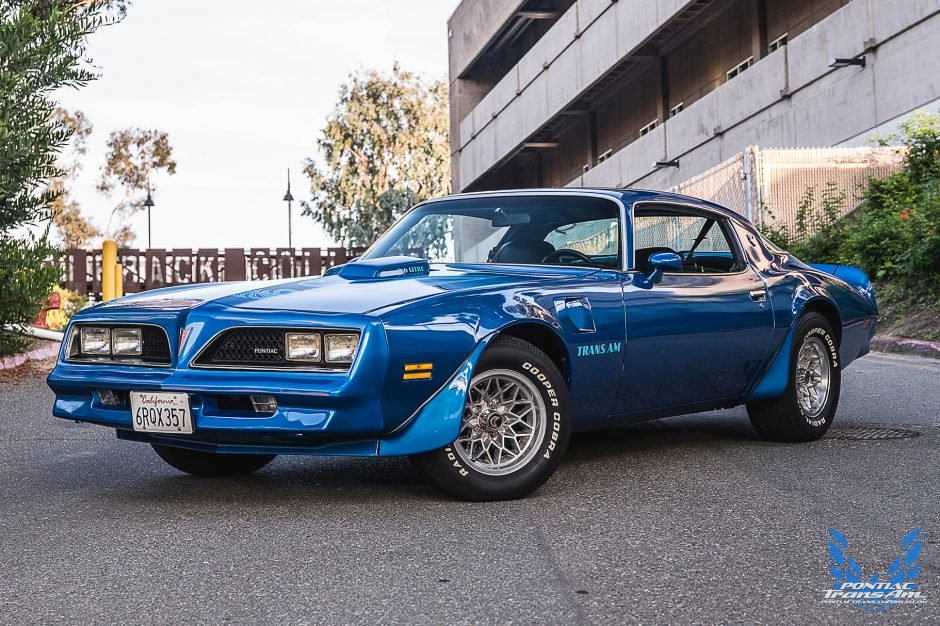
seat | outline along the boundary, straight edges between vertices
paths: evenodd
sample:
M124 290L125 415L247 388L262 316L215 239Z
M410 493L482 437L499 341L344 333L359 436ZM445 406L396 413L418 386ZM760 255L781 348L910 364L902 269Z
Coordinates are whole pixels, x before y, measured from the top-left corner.
M502 245L493 256L491 261L492 263L515 264L541 264L544 258L549 254L555 250L554 246L543 240L536 240L534 241L510 241Z

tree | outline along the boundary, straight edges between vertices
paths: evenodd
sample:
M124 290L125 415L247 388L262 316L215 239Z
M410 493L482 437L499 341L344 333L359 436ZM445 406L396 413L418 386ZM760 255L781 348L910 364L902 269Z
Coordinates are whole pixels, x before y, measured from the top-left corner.
M322 166L312 158L305 161L305 173L311 181L312 201L303 203L304 213L319 222L332 237L355 246L368 245L405 210L421 200L449 193L449 166L447 87L442 81L429 81L402 69L396 62L390 75L372 70L351 75L348 83L342 86L334 112L329 117L318 143L322 156Z
M146 196L155 189L153 179L158 172L163 171L170 175L175 174L177 164L172 157L172 147L169 142L168 134L162 131L135 128L112 132L107 143L108 150L97 188L102 193L110 195L116 190L121 190L121 195L109 217L105 232L109 236L114 237L116 232L112 227L114 217L125 218L143 209ZM123 233L125 240L133 240L133 233L125 226L116 230Z
M86 55L86 37L114 18L107 17L108 6L105 2L68 0L0 0L0 353L18 349L23 343L18 336L3 329L7 326L22 326L33 320L57 278L58 271L48 263L55 251L48 242L48 225L52 205L59 193L48 182L60 174L57 164L57 154L68 142L71 131L54 114L53 91L66 86L78 87L95 78Z
M81 159L87 152L87 139L92 131L92 125L82 111L77 111L73 114L61 107L56 107L55 114L57 119L71 134L68 150L60 158L58 164L60 175L52 179L50 187L57 195L51 204L52 220L64 248L69 249L88 247L102 233L83 214L77 201L72 198L69 192L69 186L81 169Z

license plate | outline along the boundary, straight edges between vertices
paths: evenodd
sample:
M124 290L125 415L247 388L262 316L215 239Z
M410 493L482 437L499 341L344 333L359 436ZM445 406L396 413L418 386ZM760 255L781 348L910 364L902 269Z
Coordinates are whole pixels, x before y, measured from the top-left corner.
M133 430L138 431L160 433L193 434L193 429L189 395L184 393L169 393L135 392L131 391L130 398Z

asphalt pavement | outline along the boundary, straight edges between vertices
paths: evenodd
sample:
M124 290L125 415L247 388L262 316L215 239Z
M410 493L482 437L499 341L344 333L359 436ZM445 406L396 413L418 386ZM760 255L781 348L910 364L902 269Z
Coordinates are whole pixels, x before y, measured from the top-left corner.
M257 623L444 623L847 624L940 623L940 361L873 353L846 370L835 434L881 434L885 431L841 430L859 427L913 431L918 437L873 440L829 439L794 446L758 441L742 409L695 415L576 436L564 463L545 487L524 501L472 505L447 499L421 483L406 460L281 457L253 477L213 480L189 478L164 465L146 445L117 441L110 430L54 419L41 367L0 380L0 623L244 624ZM827 541L829 527L840 530L866 575L884 571L900 552L902 536L919 526L925 538L918 581L928 604L895 606L876 618L854 606L822 604L823 590L831 587Z

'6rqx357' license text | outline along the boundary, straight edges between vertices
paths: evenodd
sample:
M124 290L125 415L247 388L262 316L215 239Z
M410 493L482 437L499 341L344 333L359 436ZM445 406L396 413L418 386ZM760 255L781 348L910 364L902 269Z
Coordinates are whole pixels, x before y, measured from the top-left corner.
M133 419L132 426L135 431L158 433L170 433L193 434L193 426L189 398L188 394L178 393L156 393L131 391L129 397Z

